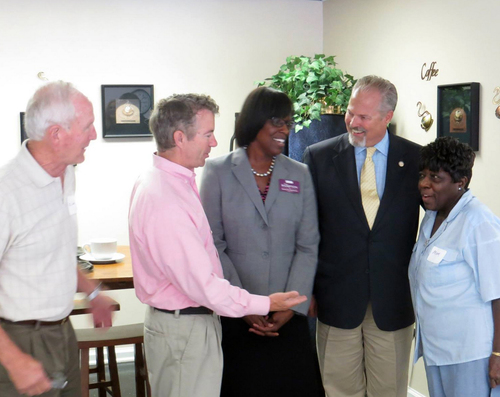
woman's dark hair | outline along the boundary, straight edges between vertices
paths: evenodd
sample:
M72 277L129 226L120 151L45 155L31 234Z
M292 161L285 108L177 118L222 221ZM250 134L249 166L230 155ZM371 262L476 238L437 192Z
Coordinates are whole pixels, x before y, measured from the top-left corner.
M291 101L286 94L268 87L260 87L253 90L248 96L245 101L236 123L235 134L236 141L239 147L247 146L254 141L259 131L263 128L265 123L273 117L284 118L291 116L293 111L293 106Z
M459 141L458 139L447 136L437 138L435 141L422 148L420 154L421 154L419 166L420 171L427 169L434 172L439 172L441 169L450 175L454 183L459 182L462 177L467 177L468 181L465 188L467 188L472 176L472 170L475 158L475 154L472 148L468 145Z

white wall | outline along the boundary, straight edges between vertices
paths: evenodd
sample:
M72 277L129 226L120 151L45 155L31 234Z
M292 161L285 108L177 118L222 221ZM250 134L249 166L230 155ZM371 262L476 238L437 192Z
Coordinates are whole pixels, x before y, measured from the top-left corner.
M311 55L322 51L322 3L314 1L286 0L88 0L53 0L49 2L20 0L0 0L0 75L2 122L0 153L0 166L12 158L19 149L19 112L24 111L28 99L41 83L36 74L42 70L50 80L60 79L72 82L93 102L98 138L87 150L86 161L77 167L77 199L79 218L79 240L82 244L94 237L113 236L118 238L119 244L128 244L127 217L129 195L133 184L141 169L150 164L154 146L153 139L102 139L100 84L155 84L155 100L175 93L194 92L210 94L220 105L221 113L216 122L216 134L220 145L211 152L216 156L228 151L234 123L234 113L239 110L246 95L255 87L253 82L273 75L288 55ZM142 321L141 307L134 300L133 291L121 291L113 295L123 306L117 317L118 323Z
M473 2L464 0L421 0L416 2L392 0L352 0L348 2L336 0L324 2L324 50L326 54L336 55L341 68L358 77L369 74L377 74L389 79L397 86L400 99L395 115L397 133L421 144L426 144L436 138L436 121L428 132L420 128L420 119L417 115L416 103L421 100L436 119L437 109L437 85L471 82L481 82L480 131L480 149L478 153L471 185L472 192L500 216L499 179L497 170L500 166L498 151L500 144L500 120L494 116L493 89L500 85L498 40L496 32L500 10L500 1L478 0ZM423 394L427 393L421 360L416 369L410 385ZM420 76L422 64L436 62L440 74L429 81L422 81Z
M500 3L496 1L480 0L473 2L462 0L403 2L395 0L352 0L348 2L338 1L324 2L324 53L336 55L341 67L358 77L369 74L377 74L389 79L397 86L400 99L395 115L398 134L424 145L436 138L436 121L428 132L420 128L420 119L417 115L416 103L421 100L436 119L437 85L471 82L481 82L480 133L480 149L478 153L471 185L474 193L499 216L500 206L497 169L500 165L498 150L500 143L500 120L495 117L492 101L494 87L500 86L498 41L494 32L498 24L497 17L500 11ZM424 63L428 65L435 60L440 74L429 81L421 81L421 68Z

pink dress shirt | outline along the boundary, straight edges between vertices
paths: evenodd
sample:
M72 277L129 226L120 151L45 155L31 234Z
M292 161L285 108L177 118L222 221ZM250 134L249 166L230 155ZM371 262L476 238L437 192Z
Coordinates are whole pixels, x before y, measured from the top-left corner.
M135 291L140 301L153 307L172 310L190 307L205 306L224 316L239 317L250 314L266 315L269 311L271 301L268 297L250 294L245 290L232 286L223 277L222 269L209 224L201 204L195 181L195 174L188 169L159 156L153 155L153 166L138 178L132 193L129 215L129 229Z

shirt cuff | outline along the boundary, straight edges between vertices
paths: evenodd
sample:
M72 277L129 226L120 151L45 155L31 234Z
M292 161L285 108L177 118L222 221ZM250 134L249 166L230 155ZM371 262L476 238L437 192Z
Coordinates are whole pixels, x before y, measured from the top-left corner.
M267 315L270 310L270 304L271 302L269 296L251 295L251 298L247 307L247 311L246 315L254 314L257 315Z

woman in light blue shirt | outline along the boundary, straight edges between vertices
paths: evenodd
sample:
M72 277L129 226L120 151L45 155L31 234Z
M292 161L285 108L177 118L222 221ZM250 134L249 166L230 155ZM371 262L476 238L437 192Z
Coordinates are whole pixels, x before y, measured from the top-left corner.
M409 276L414 309L417 321L415 361L423 355L431 397L484 397L500 393L500 387L493 390L500 382L500 220L467 189L471 179L475 153L470 147L451 137L441 137L422 149L421 154L419 188L426 211L410 263Z

